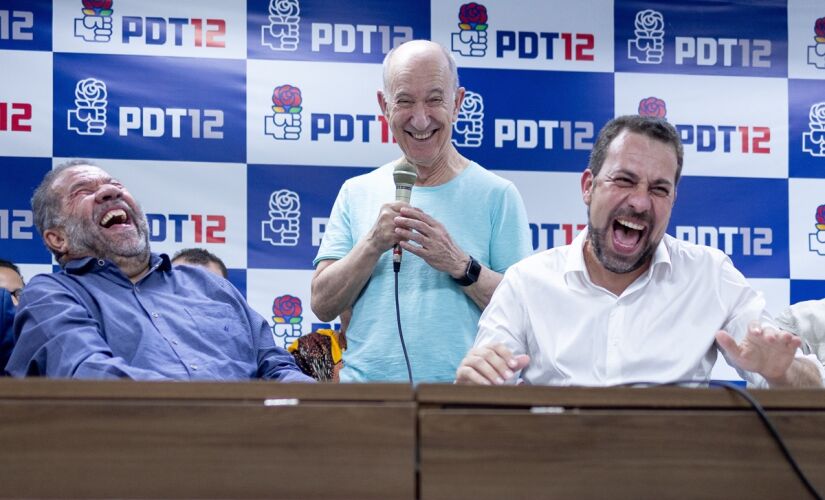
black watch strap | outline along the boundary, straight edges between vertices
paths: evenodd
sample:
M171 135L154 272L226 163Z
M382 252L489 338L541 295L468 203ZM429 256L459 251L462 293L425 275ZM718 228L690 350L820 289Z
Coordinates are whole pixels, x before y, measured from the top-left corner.
M464 275L458 278L453 278L454 281L461 286L468 286L478 281L481 270L481 266L479 262L470 255L470 260L465 270Z

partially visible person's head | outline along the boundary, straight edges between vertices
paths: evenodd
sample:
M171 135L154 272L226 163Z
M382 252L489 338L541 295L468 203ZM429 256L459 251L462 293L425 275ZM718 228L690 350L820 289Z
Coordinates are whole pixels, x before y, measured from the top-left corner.
M584 202L588 207L588 243L599 263L613 273L630 273L648 264L666 230L674 201L682 164L682 145L674 128L666 122L656 118L636 116L623 116L610 121L601 131L594 147L589 166L582 175L582 190Z
M393 135L408 161L417 166L429 167L442 159L451 151L452 124L457 118L465 90L458 85L458 75L455 60L447 49L437 43L425 40L413 40L392 49L386 56L383 65L383 90L378 93L379 104L390 125Z
M119 262L132 259L149 260L148 224L141 208L124 186L99 167L86 160L75 160L57 166L45 176L31 198L35 225L47 246L61 265L70 260L85 257L97 257Z
M204 267L215 274L224 278L228 278L228 272L226 267L221 259L207 250L200 248L190 248L178 251L172 258L172 265L191 265Z
M12 296L12 300L16 306L19 301L19 297L24 285L23 277L19 269L15 264L8 260L0 259L0 288L4 288L10 292Z

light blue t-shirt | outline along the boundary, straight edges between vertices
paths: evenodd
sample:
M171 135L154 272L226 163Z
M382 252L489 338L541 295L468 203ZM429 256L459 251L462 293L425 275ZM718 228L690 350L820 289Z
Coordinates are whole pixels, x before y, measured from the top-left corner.
M508 267L531 253L530 232L523 202L515 186L509 181L495 175L473 162L455 178L445 184L432 187L413 187L410 203L442 223L457 245L484 265L498 272L504 272ZM417 256L405 251L399 277L399 295L401 324L415 382L451 382L455 376L455 370L473 343L481 311L448 274L432 268ZM380 257L371 277L354 305L352 320L346 333L347 347L340 376L342 381L407 381L407 372L396 323L394 296L394 283L391 250ZM382 204L394 201L395 189L392 175L394 162L366 174L350 179L344 183L336 200L314 264L322 260L343 258L374 225Z

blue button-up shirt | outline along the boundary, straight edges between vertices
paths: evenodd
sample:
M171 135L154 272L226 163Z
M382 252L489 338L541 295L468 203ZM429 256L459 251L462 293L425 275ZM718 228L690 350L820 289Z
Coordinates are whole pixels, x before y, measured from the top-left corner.
M269 326L262 316L251 309L241 294L227 281L199 267L193 266L172 267L167 256L152 254L149 272L134 284L111 261L89 258L70 261L60 272L33 277L23 294L14 325L17 342L6 370L14 376L39 375L93 379L126 378L141 380L231 380L259 378L287 381L312 381L297 366L288 352L276 346Z

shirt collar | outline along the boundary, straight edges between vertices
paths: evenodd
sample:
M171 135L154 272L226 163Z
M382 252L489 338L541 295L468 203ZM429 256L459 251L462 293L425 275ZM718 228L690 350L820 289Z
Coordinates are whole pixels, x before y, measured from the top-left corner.
M115 269L119 273L119 268L112 262L105 259L94 257L84 257L67 262L63 268L68 274L77 275L81 275L96 269ZM147 275L157 270L162 271L168 271L172 269L171 261L167 254L161 254L151 253L149 266L150 270Z
M583 249L588 236L588 229L584 228L568 247L569 254L566 260L564 271L565 279L569 286L571 273L580 273L580 278L588 283L592 284L589 277L584 260ZM652 274L653 270L657 269L661 267L669 274L672 270L672 262L667 243L666 243L670 236L665 234L658 244L653 256L652 262L649 270L637 279L636 282L642 281L646 282Z

